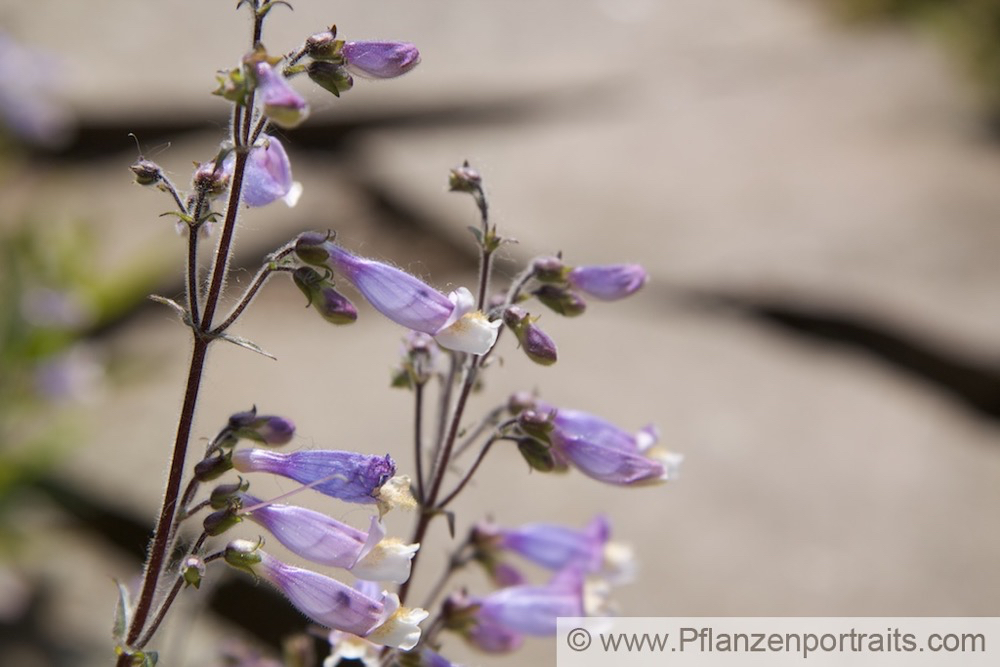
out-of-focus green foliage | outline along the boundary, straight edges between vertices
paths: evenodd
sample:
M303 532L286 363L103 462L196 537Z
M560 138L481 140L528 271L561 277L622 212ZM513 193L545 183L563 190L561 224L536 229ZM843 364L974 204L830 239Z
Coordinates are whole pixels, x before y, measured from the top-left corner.
M1000 0L829 0L842 15L851 20L899 20L915 22L928 27L938 33L960 59L970 76L978 85L988 111L1000 119Z

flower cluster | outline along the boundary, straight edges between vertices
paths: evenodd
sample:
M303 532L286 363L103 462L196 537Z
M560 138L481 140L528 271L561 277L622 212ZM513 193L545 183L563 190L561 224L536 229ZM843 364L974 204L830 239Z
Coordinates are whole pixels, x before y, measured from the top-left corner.
M637 293L649 278L637 263L569 265L561 255L539 256L498 290L492 266L496 252L509 242L491 221L482 175L467 163L449 173L450 190L472 196L481 224L470 228L480 260L475 287L443 291L390 262L357 254L336 241L335 233L302 232L269 255L227 315L220 314L241 205L259 209L280 200L294 206L303 190L293 177L290 156L272 128L290 131L308 119L310 104L291 84L300 75L338 97L354 88L355 78L388 79L410 72L421 60L416 46L404 41L343 41L334 26L312 35L286 56L269 55L260 37L266 16L283 1L239 0L254 13L253 47L234 68L219 73L216 94L232 105L230 134L213 157L196 166L189 194L180 193L158 165L141 157L131 166L137 182L170 193L188 243L185 303L159 297L194 332L189 381L159 522L136 604L123 592L114 629L119 667L155 664L155 654L145 649L182 586L198 586L219 560L273 586L314 623L330 629L331 653L323 665L331 667L343 658L371 664L445 667L440 634L451 631L487 653L514 651L528 636L552 636L558 617L606 613L609 587L630 580L634 570L630 550L610 540L610 521L601 514L581 530L543 521L511 528L480 521L451 552L447 567L422 608L406 606L409 587L432 522L447 516L453 533L457 516L451 505L482 467L489 452L511 442L533 471L545 473L573 468L598 481L622 487L648 486L675 479L682 457L657 445L658 431L650 425L633 434L596 415L551 404L532 394L518 393L471 423L467 411L485 375L505 349L497 343L506 329L511 346L539 366L552 367L560 358L556 341L543 328L545 311L573 319L585 314L589 301L617 301ZM324 321L337 325L357 323L362 313L343 292L356 293L375 311L405 329L400 363L391 385L413 392L413 475L398 474L394 456L328 449L275 450L294 440L294 425L286 418L250 410L233 414L210 442L183 488L183 464L208 347L221 340L260 353L260 346L228 332L272 276L287 274ZM290 495L308 490L370 512L364 527L353 526L322 512L286 502ZM448 589L451 575L472 562L484 567L496 588L484 593ZM389 537L383 516L395 508L418 509L411 538ZM302 485L278 498L264 499L249 489L263 474L281 477ZM210 272L199 263L198 240L219 223L222 227ZM312 565L305 567L285 562L264 547L265 536ZM201 534L192 546L180 543L181 522L200 516ZM519 559L549 571L547 582L533 584L521 569ZM249 540L229 532L249 522L265 533ZM459 459L474 448L479 454L466 466ZM215 482L235 472L246 477Z
M215 510L202 521L206 536L219 536L247 518L265 529L290 551L318 565L340 568L365 581L403 583L409 579L411 562L420 546L387 537L380 516L372 516L368 532L354 528L322 513L299 506L263 501L247 492L251 482L243 481L220 485L211 492L208 504ZM234 414L213 441L205 458L196 468L196 481L205 481L216 478L230 468L243 473L267 473L293 479L322 494L355 504L378 504L384 512L400 504L392 489L409 486L405 478L394 478L396 467L392 458L335 450L304 450L284 453L262 448L237 448L243 438L273 447L290 442L295 429L289 420L274 416L259 416L255 410ZM275 586L305 615L322 625L369 638L376 637L380 644L410 649L420 637L417 623L427 615L423 610L402 608L397 597L384 590L368 596L329 576L284 563L260 548L261 541L232 540L223 553L226 563L249 572Z

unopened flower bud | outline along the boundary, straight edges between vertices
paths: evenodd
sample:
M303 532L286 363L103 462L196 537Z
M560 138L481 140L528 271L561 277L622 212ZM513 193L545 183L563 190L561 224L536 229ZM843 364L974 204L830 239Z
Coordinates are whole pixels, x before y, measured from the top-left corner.
M216 160L212 160L199 164L192 177L195 189L206 194L211 199L218 197L226 192L230 179L230 173L225 170L221 163L217 166Z
M517 417L517 422L522 431L531 436L544 442L548 442L548 435L553 430L552 414L545 414L529 409L519 413Z
M231 455L228 453L216 453L204 459L196 464L194 470L194 476L197 481L202 482L210 481L216 479L226 472L232 469Z
M330 233L310 232L306 232L299 235L296 241L294 250L297 257L308 264L319 266L324 266L330 257L329 251L326 243L331 237Z
M181 565L181 573L186 585L191 586L198 589L203 578L206 572L206 566L204 561L201 557L194 555L190 555L184 559Z
M354 41L345 43L340 51L349 70L358 76L381 79L398 77L414 68L420 61L420 53L414 44L403 42L381 41Z
M343 92L350 90L353 86L353 78L343 65L317 60L308 64L306 72L310 79L315 83L338 97Z
M579 316L586 310L586 303L577 293L563 287L551 284L545 284L534 290L533 294L540 302L558 314L569 317Z
M246 491L249 487L249 482L241 479L238 483L225 484L217 486L211 493L209 498L210 506L214 509L223 509L232 506L236 500L240 498L242 493Z
M305 46L305 51L307 55L316 60L341 60L340 51L344 44L343 40L336 40L336 34L337 32L335 24L329 30L312 35L306 39Z
M550 472L554 470L556 466L556 461L550 446L532 437L526 437L518 439L517 444L518 449L524 459L532 469L542 472Z
M465 161L462 166L452 169L449 174L449 189L453 191L473 193L480 190L482 181L480 173L469 165L468 161Z
M566 268L561 259L554 256L536 258L532 263L533 277L542 282L564 282L566 275Z
M312 304L325 320L331 323L339 325L354 323L358 317L357 309L351 301L332 287L328 285L319 290L317 297L313 299Z
M259 552L260 543L242 539L238 539L230 542L225 549L223 558L227 564L256 576L258 575L254 570L254 566L260 563L262 558Z
M522 309L516 306L512 306L505 311L504 321L514 333L527 356L536 363L547 366L557 362L557 350L554 341L538 327L534 324L534 320Z
M605 300L616 300L624 298L632 294L642 287L648 280L648 273L639 264L620 264L616 265L582 266L574 268L567 276L569 283L574 287L594 297Z
M139 158L136 162L131 165L130 169L135 176L136 182L141 185L152 185L158 183L162 178L162 169L156 164L143 158Z
M203 522L203 528L205 533L210 536L215 536L220 535L244 520L236 512L232 507L227 508L216 511L206 516Z
M358 317L357 309L351 301L337 291L329 281L311 267L300 267L293 272L293 280L297 286L309 300L308 306L313 306L322 317L329 322L337 325L353 323Z
M265 445L276 446L287 444L293 438L295 430L294 424L289 420L283 417L270 415L258 416L255 408L249 411L234 414L230 418L228 427L232 435L238 438L248 439Z
M525 391L517 391L508 398L507 407L509 411L512 415L516 415L525 410L534 409L537 401L536 397L531 392Z

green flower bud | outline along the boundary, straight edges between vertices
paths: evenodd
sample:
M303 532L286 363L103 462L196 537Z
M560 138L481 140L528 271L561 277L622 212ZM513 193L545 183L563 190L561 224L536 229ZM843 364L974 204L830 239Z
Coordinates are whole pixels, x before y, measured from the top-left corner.
M262 558L258 551L260 547L260 543L242 539L238 539L229 543L224 551L223 558L225 562L231 566L245 571L256 577L253 567L261 562Z
M239 523L243 520L231 506L214 512L205 517L203 524L203 528L206 534L210 536L215 536L220 535Z
M568 317L573 317L582 314L586 308L586 303L577 293L563 287L551 284L545 284L533 291L533 295L544 305L559 314Z
M312 81L333 94L338 98L342 92L350 90L353 86L353 78L343 66L330 62L316 60L310 63L306 69L307 74Z

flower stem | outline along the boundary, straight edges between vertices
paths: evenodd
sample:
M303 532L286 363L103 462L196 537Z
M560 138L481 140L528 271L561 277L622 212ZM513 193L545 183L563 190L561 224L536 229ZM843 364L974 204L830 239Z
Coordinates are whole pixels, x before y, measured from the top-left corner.
M130 645L137 641L143 630L151 610L160 577L169 555L169 537L171 533L184 470L184 461L203 373L209 340L195 335L184 400L177 428L172 459L164 498L154 534L138 603L125 642ZM129 664L129 655L123 652L118 661L119 667L124 667Z
M423 406L424 382L416 382L414 388L414 441L415 471L417 486L417 501L422 504L425 496L424 482L423 463L424 454L423 449L422 427L423 413Z
M192 320L194 327L192 352L182 407L177 426L167 483L146 566L139 598L126 638L126 646L132 646L144 633L164 568L168 560L181 492L185 461L209 345L212 339L204 334L210 328L223 288L236 222L244 173L248 154L245 150L237 150L224 228L216 252L212 277L201 321ZM117 667L127 667L131 658L126 649L118 656Z

